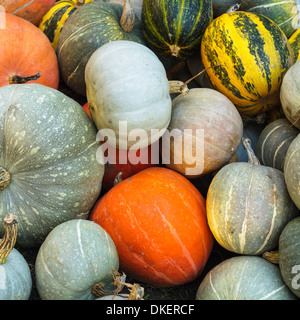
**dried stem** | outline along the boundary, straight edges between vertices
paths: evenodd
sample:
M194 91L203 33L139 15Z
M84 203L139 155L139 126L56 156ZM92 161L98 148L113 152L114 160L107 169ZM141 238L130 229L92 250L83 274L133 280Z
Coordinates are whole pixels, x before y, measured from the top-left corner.
M14 215L10 213L4 218L5 232L4 236L1 240L0 245L0 264L4 264L6 262L7 258L13 249L15 245L17 237L17 233L18 229L17 224L17 217Z

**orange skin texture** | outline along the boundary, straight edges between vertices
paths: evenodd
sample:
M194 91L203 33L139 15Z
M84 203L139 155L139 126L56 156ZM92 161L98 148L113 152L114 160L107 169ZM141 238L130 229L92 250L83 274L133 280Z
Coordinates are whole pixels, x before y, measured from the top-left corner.
M122 172L122 179L126 179L139 172L149 167L156 166L159 164L151 164L151 146L142 149L134 150L123 150L114 148L110 146L112 152L116 154L116 161L107 161L105 165L105 170L102 182L102 189L105 193L114 186L114 181L119 172ZM130 157L135 156L141 160L137 163L130 163ZM88 102L83 105L84 110L85 110L91 119L91 116L89 111ZM106 151L103 155L110 156Z
M158 287L170 287L190 282L200 275L209 257L213 244L213 237L209 229L206 216L205 199L189 180L178 173L170 169L162 167L151 167L140 172L116 185L98 200L91 212L90 219L104 228L112 238L117 248L120 262L120 270L137 280Z
M24 77L35 75L38 71L41 75L38 79L29 81L26 83L36 83L57 89L59 82L59 73L58 60L49 40L45 34L37 27L28 21L14 15L7 13L5 15L5 28L0 30L0 86L4 86L9 84L9 76L15 74Z
M47 11L55 4L56 0L33 0L35 1L29 0L0 0L0 5L4 6L6 12L13 14L27 20L37 26L38 26L42 18Z

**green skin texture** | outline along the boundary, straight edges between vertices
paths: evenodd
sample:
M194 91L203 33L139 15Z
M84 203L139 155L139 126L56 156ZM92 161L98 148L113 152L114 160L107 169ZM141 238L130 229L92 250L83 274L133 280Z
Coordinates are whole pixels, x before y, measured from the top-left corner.
M0 91L0 166L6 169L11 175L11 180L8 186L0 192L0 220L9 212L17 216L18 222L18 232L17 245L24 247L35 247L40 245L52 229L57 225L70 219L79 218L87 218L88 213L100 194L104 168L103 164L98 163L96 156L99 146L96 140L96 128L84 110L81 105L57 90L36 84L5 85ZM4 235L4 226L0 226L0 234Z
M22 255L14 248L10 253L5 263L0 265L0 284L1 282L0 291L0 300L28 300L30 296L32 287L32 281L30 269L28 264Z
M196 296L196 300L295 300L296 298L290 291L283 281L278 266L275 265L260 257L252 256L238 256L226 260L214 267L205 277L198 288Z
M108 234L101 226L90 220L74 219L61 224L52 230L43 243L40 248L36 260L35 269L36 283L38 292L42 300L92 300L98 298L91 293L92 286L100 281L104 285L105 289L110 293L113 289L112 283L113 279L111 272L112 269L118 270L119 266L119 260L116 248L111 238Z
M282 232L280 236L279 243L279 265L282 276L284 281L292 292L300 299L300 288L298 288L300 284L300 277L299 279L300 271L300 236L299 238L300 230L300 217L297 217L288 223ZM296 267L297 269L292 270Z

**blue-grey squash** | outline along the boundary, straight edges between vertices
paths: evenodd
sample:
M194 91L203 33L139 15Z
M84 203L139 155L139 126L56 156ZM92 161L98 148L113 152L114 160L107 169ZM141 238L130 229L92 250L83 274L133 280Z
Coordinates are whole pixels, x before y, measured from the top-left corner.
M30 296L32 287L32 279L30 269L28 263L20 252L14 248L16 241L18 229L18 225L16 216L12 214L8 214L4 219L4 224L6 232L0 242L0 284L1 282L0 291L0 300L28 300Z
M113 270L118 270L119 266L119 260L117 251L114 242L105 230L100 226L91 220L74 219L65 222L55 227L49 234L39 249L36 260L35 267L36 286L41 299L44 300L93 300L97 298L99 293L111 292L115 289L113 285Z
M196 300L295 300L296 298L290 291L284 282L281 275L279 268L275 265L261 257L255 256L236 256L225 260L216 266L208 272L198 288L196 295Z
M17 216L19 228L17 244L22 247L32 247L39 246L51 230L60 223L73 218L87 218L90 210L100 194L104 167L102 160L103 155L96 139L96 128L80 104L57 90L37 84L16 84L0 87L0 219L3 219L7 212L12 212ZM0 235L4 233L4 228L0 225Z

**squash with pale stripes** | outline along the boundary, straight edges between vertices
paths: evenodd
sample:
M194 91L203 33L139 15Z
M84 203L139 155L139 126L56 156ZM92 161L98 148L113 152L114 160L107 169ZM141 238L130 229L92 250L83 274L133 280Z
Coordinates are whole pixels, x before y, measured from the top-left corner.
M217 242L226 249L237 254L254 255L260 255L266 251L274 249L278 244L278 240L281 232L287 223L292 219L298 215L298 209L292 201L288 193L284 178L283 172L260 164L247 140L242 139L247 150L250 162L237 162L228 164L218 171L211 183L208 190L206 204L208 223L211 230Z
M56 50L58 38L62 28L65 22L69 17L77 8L86 3L94 1L92 0L60 0L55 3L46 13L43 17L40 23L39 27L46 35L50 41L53 48Z
M299 28L299 11L297 3L299 1L293 0L284 0L286 1L278 0L241 0L240 3L241 4L239 10L258 14L262 14L274 21L283 31L287 37L291 36L293 32Z
M290 66L294 63L291 49L287 38L277 24L265 16L239 11L231 13L226 13L213 20L213 21L207 28L203 36L201 46L201 51L202 61L212 86L227 96L235 105L241 114L248 115L255 115L259 113L267 111L280 104L279 92L281 83L284 75ZM208 68L216 65L220 66L213 68Z
M296 30L289 39L289 42L291 46L294 57L295 62L299 60L300 58L300 28Z
M198 1L192 0L143 0L141 17L143 34L150 48L158 54L169 57L186 58L191 55L200 44L202 36L206 28L212 20L212 0L206 0Z

